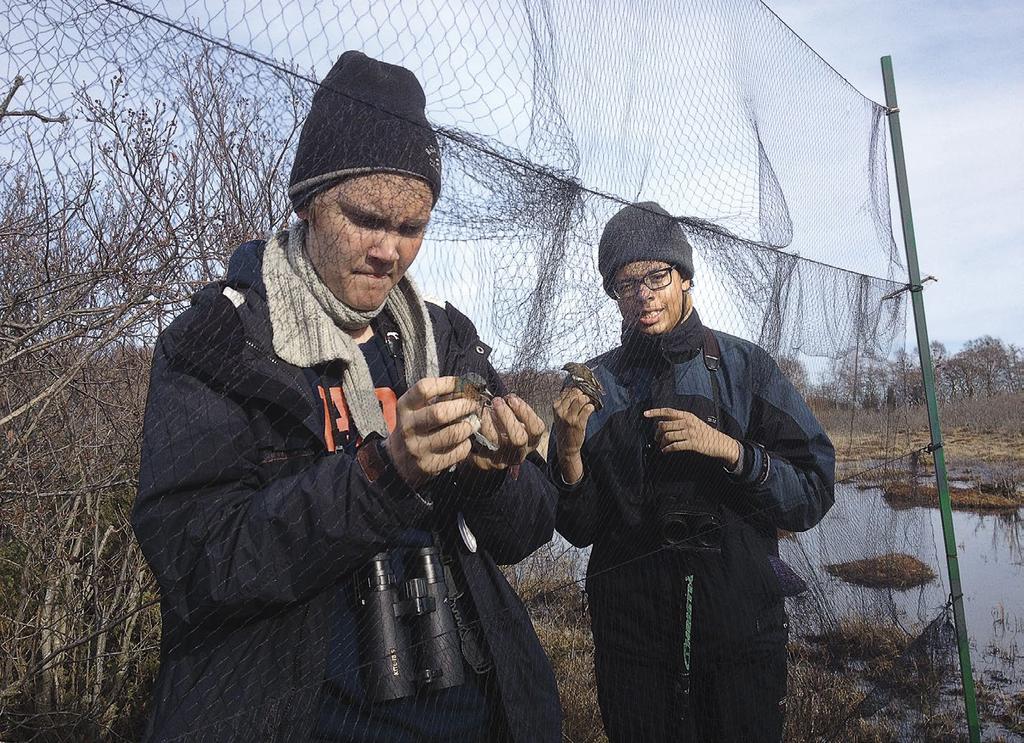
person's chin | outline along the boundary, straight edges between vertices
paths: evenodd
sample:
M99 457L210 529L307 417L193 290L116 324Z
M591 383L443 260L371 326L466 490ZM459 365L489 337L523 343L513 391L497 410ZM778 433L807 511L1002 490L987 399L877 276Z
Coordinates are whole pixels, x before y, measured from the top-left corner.
M394 282L389 277L379 278L368 275L361 275L353 288L351 300L346 302L352 308L362 311L374 310L381 306L394 286Z
M665 331L660 322L653 325L637 325L636 327L639 332L645 335L654 336L662 334Z

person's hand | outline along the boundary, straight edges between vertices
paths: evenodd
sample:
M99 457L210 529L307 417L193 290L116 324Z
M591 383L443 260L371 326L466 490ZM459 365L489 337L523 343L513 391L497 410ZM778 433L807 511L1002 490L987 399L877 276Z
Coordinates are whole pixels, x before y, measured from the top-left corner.
M585 439L586 426L590 416L594 411L594 405L582 391L575 387L566 387L554 404L554 430L559 454L571 455L580 453Z
M583 468L581 452L585 437L587 422L596 408L589 397L577 388L569 386L565 388L553 405L554 415L554 431L559 467L564 481L568 484L574 484L583 477Z
M698 417L689 412L666 408L656 408L644 412L644 416L658 421L655 431L656 443L662 453L681 452L693 452L720 460L728 468L733 469L738 464L742 451L740 443L726 434L712 427Z
M471 415L479 412L479 402L464 397L439 401L437 397L451 394L456 390L457 377L422 378L398 399L396 407L396 427L384 441L397 473L409 487L415 489L434 476L465 460L470 454L471 447L470 438L479 427L479 419L470 419Z
M522 399L514 395L503 397L495 397L481 415L480 433L488 440L496 444L498 448L494 451L483 449L474 450L470 457L471 463L479 469L484 470L504 469L522 463L528 454L536 448L545 430L544 423L530 406Z

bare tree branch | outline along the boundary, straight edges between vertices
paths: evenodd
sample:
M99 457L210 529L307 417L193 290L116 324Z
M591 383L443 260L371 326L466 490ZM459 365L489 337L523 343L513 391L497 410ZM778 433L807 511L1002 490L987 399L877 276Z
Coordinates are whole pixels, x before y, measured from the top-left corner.
M99 628L87 635L56 649L41 660L38 664L22 677L0 691L0 698L6 697L17 691L25 682L46 669L48 664L55 658L85 644L150 607L159 603L160 598L154 598L144 602L125 614L107 622Z
M22 76L18 75L15 78L11 87L0 106L0 118L9 117L33 117L38 119L45 123L67 123L68 117L64 114L54 117L43 114L33 109L17 110L14 111L8 110L14 96L19 88L23 86L24 80Z
M21 75L17 75L14 80L11 88L0 105L0 117L6 115L9 106L18 89L24 84L24 80Z

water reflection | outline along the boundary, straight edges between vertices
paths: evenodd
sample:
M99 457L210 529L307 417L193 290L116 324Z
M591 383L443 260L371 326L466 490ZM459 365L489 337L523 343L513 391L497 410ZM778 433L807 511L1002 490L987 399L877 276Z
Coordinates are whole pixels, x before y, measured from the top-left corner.
M894 622L913 632L940 614L949 594L939 509L917 508L893 510L878 489L860 490L845 484L837 488L836 505L817 528L779 544L782 556L811 582L811 591L793 604L794 626L811 632L830 627L836 620L850 614L886 622ZM976 677L997 682L1006 689L1024 689L1024 655L1024 520L1019 513L983 514L956 511L953 517L966 616ZM929 565L939 577L933 582L907 591L850 586L825 572L822 566L882 555L889 553L906 553Z

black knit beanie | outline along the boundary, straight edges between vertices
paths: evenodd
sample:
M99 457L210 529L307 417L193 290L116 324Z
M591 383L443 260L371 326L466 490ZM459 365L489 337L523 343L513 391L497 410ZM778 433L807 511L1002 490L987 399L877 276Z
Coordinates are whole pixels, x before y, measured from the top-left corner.
M611 285L618 270L629 263L640 261L662 261L677 267L684 276L692 278L694 272L691 246L686 238L680 222L667 213L660 205L654 202L643 202L624 207L611 218L603 230L598 249L598 267L603 279L604 290L611 295Z
M290 178L289 196L296 211L307 206L313 195L349 176L382 172L402 174L420 178L429 184L436 204L441 188L441 164L437 140L425 116L425 94L418 80L410 70L373 59L358 51L346 51L338 60L317 89L300 135Z

